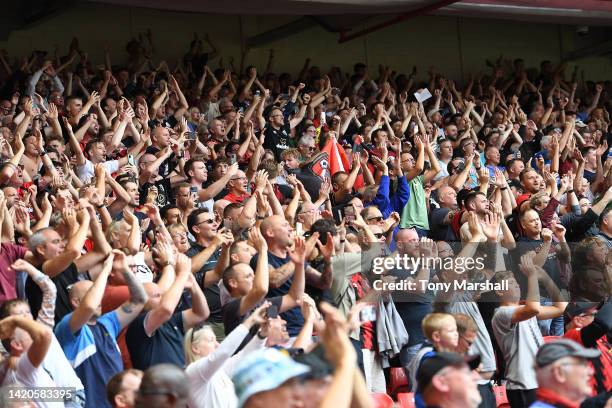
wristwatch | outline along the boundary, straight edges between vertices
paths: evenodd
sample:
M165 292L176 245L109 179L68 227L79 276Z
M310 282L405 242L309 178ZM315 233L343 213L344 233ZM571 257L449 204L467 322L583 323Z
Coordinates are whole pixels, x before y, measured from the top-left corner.
M258 338L262 340L266 339L268 337L261 334L261 330L258 330L257 333L256 332Z

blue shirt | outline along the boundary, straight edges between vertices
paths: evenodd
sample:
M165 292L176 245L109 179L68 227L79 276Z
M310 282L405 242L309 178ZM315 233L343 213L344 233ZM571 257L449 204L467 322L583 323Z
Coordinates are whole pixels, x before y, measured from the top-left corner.
M381 212L383 218L388 218L391 213L395 211L401 214L403 209L410 198L410 187L405 177L399 177L397 190L390 198L390 181L389 176L383 175L380 180L378 191L374 199L371 203L365 203L365 207L373 205L377 207Z
M95 325L85 324L77 333L72 333L69 323L72 313L65 315L55 328L55 334L67 358L84 385L87 403L87 407L111 407L106 397L106 385L112 376L123 370L123 365L120 352L116 340L117 336L121 330L121 326L115 311L111 311L98 319Z

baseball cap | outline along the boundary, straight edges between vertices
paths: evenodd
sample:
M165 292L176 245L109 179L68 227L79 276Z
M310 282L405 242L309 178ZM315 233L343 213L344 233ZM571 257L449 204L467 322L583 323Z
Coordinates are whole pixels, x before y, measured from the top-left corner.
M587 359L597 359L600 355L599 350L586 348L574 341L566 339L560 339L545 344L539 349L536 355L536 363L537 367L541 368L553 363L558 360L565 357L575 357Z
M242 407L247 400L252 396L258 393L275 389L290 379L307 373L311 370L308 366L296 362L285 352L271 348L258 350L246 356L235 368L232 378L235 387L235 391L238 398L238 408Z
M591 310L599 307L599 303L593 302L570 302L565 309L565 313L570 319L581 315Z
M466 365L472 370L476 369L480 365L481 359L480 355L468 356L464 356L451 352L435 352L430 357L426 357L421 363L418 369L416 377L418 385L418 391L422 393L426 386L430 384L433 377L444 368L451 366L459 368Z

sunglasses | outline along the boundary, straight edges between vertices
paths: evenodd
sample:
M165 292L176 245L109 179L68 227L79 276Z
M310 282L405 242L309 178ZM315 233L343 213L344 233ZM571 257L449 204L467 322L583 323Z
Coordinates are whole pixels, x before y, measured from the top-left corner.
M204 322L199 323L193 327L190 338L190 342L193 343L194 339L195 333L199 331L204 327L206 323Z
M367 221L372 221L381 222L383 221L383 217L382 216L378 216L376 217L368 218Z
M211 219L204 220L197 223L196 225L199 225L203 223L212 224L216 222L217 220L215 218L211 218Z
M382 233L373 233L374 236L378 239L380 239L384 237L384 233L380 232Z

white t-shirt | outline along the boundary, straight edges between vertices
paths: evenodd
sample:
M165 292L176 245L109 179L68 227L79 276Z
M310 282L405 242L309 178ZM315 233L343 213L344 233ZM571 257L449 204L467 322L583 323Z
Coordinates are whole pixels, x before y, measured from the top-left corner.
M60 387L70 387L80 391L85 388L66 357L55 335L53 335L51 344L42 364L45 370L51 375L54 382Z
M84 183L88 183L94 177L95 173L94 164L87 158L85 164L82 166L77 166L76 173L80 180ZM116 160L110 160L103 163L105 167L108 174L111 174L117 172L119 168L119 162Z
M38 367L33 366L28 357L27 352L21 355L16 365L16 369L8 369L1 386L19 385L27 388L40 387L57 387L57 385L51 378L47 372L43 369L42 365ZM64 407L64 402L35 402L36 406L42 408L55 408Z

